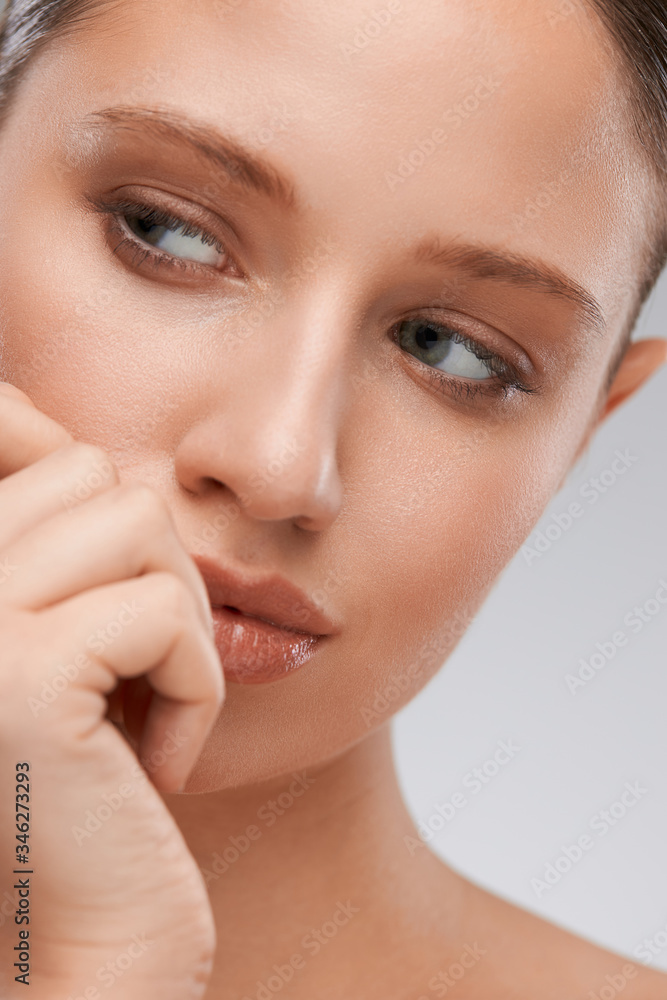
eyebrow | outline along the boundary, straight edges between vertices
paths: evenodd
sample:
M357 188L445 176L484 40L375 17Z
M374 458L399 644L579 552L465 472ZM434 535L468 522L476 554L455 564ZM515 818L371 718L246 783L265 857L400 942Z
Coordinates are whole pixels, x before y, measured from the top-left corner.
M266 195L293 211L297 208L297 199L294 186L263 158L256 155L236 140L222 133L214 127L203 122L196 121L175 109L160 109L120 105L99 110L91 113L84 118L81 124L84 129L102 128L106 126L133 131L149 136L159 141L188 146L201 161L223 172L230 179L253 191Z
M444 245L436 238L430 238L419 245L415 253L416 260L421 263L430 263L460 270L476 280L490 279L543 293L572 302L582 317L587 327L601 337L607 328L604 313L598 301L581 285L558 268L543 261L498 248L458 242L452 242Z
M159 141L185 145L203 162L223 172L228 178L257 193L265 195L292 211L299 209L299 202L294 185L266 160L212 125L194 120L178 110L119 105L92 112L81 123L84 129L109 126L149 135ZM606 326L603 310L593 295L557 267L504 249L454 241L443 245L438 238L430 238L418 245L413 258L419 263L429 263L459 270L478 280L489 279L540 292L572 302L588 327L600 336L604 334Z

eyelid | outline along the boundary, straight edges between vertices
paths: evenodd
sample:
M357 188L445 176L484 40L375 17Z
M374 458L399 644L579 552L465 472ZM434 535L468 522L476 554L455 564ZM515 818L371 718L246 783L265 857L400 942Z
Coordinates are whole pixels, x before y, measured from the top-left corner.
M470 380L450 375L443 371L430 366L399 347L407 365L419 381L428 385L430 389L456 401L473 402L481 397L486 400L487 404L502 403L503 399L514 395L539 394L541 387L523 386L512 381L503 381L499 375L485 380Z
M505 357L490 347L488 343L471 335L465 330L463 322L456 323L444 321L441 316L437 321L425 314L417 312L405 315L391 326L390 335L408 365L422 381L428 381L437 391L460 399L464 394L467 401L484 395L490 403L512 394L540 394L542 387L535 383L529 384L523 371ZM417 320L457 335L458 342L468 343L478 348L481 353L489 355L504 371L495 373L491 368L489 379L481 380L467 379L460 376L454 376L425 362L406 351L399 343L399 331L401 323Z
M444 306L438 309L428 308L405 315L402 319L421 319L443 328L457 330L468 340L484 351L497 357L502 364L519 379L526 380L538 379L538 372L528 354L505 333L493 326L455 309L448 309Z
M238 254L229 248L229 243L238 242L238 237L230 223L217 216L218 225L214 227L210 223L211 215L205 209L192 205L189 209L185 207L185 203L163 193L159 196L143 194L136 196L116 193L125 189L117 189L108 195L100 196L87 196L86 200L90 208L111 223L116 233L156 260L163 260L168 268L171 260L180 272L189 271L200 276L223 275L228 278L246 279L245 268L239 264ZM123 216L133 213L139 216L151 212L159 212L172 217L174 222L198 231L218 248L228 261L224 267L217 267L170 254L143 242L128 226ZM215 228L225 230L226 236L222 238Z

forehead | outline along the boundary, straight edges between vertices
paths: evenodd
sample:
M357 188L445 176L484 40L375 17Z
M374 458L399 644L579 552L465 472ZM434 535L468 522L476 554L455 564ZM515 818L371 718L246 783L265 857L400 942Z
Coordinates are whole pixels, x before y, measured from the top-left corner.
M388 0L372 8L357 0L173 0L122 0L60 47L50 71L68 73L68 88L59 92L63 120L73 122L99 107L117 103L173 107L213 124L258 151L294 181L300 199L314 219L335 225L361 248L368 233L378 242L413 242L432 231L503 244L510 250L537 252L567 272L575 271L600 299L618 275L619 261L638 255L643 211L639 162L635 163L619 109L625 99L613 56L601 26L585 3L554 4L551 0Z

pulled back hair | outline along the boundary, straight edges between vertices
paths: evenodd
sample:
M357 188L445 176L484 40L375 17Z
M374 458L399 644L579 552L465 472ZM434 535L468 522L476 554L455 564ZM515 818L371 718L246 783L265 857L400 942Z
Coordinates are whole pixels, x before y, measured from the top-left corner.
M632 123L636 138L645 152L656 182L656 195L648 225L647 251L635 298L616 349L609 364L603 389L606 394L621 364L642 306L648 297L667 261L667 0L586 0L599 17L621 57L621 68L628 85Z
M569 12L578 6L592 9L605 29L607 38L615 50L621 71L627 83L632 129L656 182L656 194L647 223L647 247L644 264L626 322L607 369L602 391L605 397L623 359L640 311L667 261L667 0L564 0L559 6ZM124 0L4 0L0 0L0 127L6 117L12 96L32 58L50 41L74 33L100 14L120 5Z

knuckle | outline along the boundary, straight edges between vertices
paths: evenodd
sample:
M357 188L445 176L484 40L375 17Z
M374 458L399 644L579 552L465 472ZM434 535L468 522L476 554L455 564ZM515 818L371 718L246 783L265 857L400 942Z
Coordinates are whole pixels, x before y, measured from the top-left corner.
M102 448L92 444L78 441L65 446L77 467L88 473L96 473L115 482L119 481L117 468L108 455Z
M140 526L144 534L149 528L151 533L161 533L171 526L171 515L164 499L149 485L139 481L121 484L119 488L121 497L130 509L131 515L136 524Z
M37 632L34 615L28 612L19 612L12 610L0 609L0 626L3 636L3 646L0 658L0 705L2 709L2 730L12 718L16 720L24 715L28 695L34 683L36 664L40 661L45 652L36 638Z
M188 587L181 578L172 573L166 572L157 572L153 574L154 584L157 590L157 601L160 607L168 613L171 619L177 627L187 625L191 627L193 616L196 616L196 608L194 599Z

